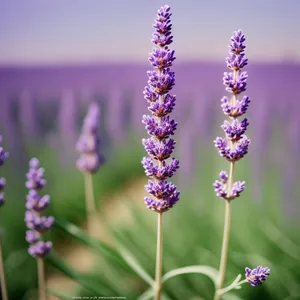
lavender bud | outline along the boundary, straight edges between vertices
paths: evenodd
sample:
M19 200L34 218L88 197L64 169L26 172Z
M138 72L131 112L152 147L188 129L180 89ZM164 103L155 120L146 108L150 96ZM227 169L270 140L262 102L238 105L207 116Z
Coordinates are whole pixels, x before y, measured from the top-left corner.
M101 155L99 151L100 145L100 139L98 134L99 128L99 124L100 110L99 106L95 103L91 103L88 108L88 112L83 122L82 131L80 136L76 145L76 150L80 153L80 157L77 161L77 168L83 172L90 173L95 173L99 168L103 160Z
M149 180L144 189L153 197L145 197L144 200L148 208L157 212L165 212L175 205L179 200L179 193L176 189L175 185L166 181L168 178L172 177L179 167L179 161L172 157L176 142L169 137L174 134L177 127L177 123L169 117L175 106L176 97L169 94L175 84L175 73L169 69L175 59L175 51L168 48L172 41L171 29L172 27L170 19L171 15L169 6L165 5L159 9L154 25L155 31L153 34L153 43L158 46L150 53L149 58L150 63L155 69L147 72L148 80L148 85L144 90L144 97L149 104L148 109L152 115L144 115L141 122L145 124L146 132L152 137L141 140L149 157L144 157L142 162L146 175L155 179L155 181Z
M29 246L28 252L31 256L36 257L43 257L47 255L51 250L53 246L52 242L48 241L49 242L39 241L38 242Z
M252 270L250 268L246 267L245 270L245 276L247 281L253 286L257 286L263 283L270 274L270 269L267 267L263 268L262 266L258 266L258 267Z

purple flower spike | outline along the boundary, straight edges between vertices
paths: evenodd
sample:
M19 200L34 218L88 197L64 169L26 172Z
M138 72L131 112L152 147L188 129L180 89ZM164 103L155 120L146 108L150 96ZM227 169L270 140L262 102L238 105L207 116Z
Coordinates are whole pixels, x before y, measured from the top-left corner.
M245 275L246 279L251 285L252 286L257 286L263 283L270 274L270 269L267 267L263 268L262 266L258 266L258 267L252 270L250 268L246 267L245 270Z
M27 180L25 184L29 191L26 197L26 207L25 218L24 220L29 230L26 233L25 239L30 245L28 250L29 254L35 257L42 257L49 253L52 247L52 243L48 241L47 243L42 240L42 233L47 231L51 228L55 221L54 217L51 216L47 217L42 215L43 211L49 206L50 202L50 198L48 195L40 196L39 191L46 185L46 181L43 177L44 173L44 169L40 168L40 164L37 158L32 158L29 163L29 170L27 174L26 173Z
M5 178L0 178L0 206L1 206L5 203L4 194L4 189L6 185L6 181ZM1 146L0 149L0 166L2 166L5 162L5 160L9 157L9 153L5 151ZM0 144L2 141L2 136L0 136Z
M82 131L80 136L76 145L76 150L80 153L80 157L77 161L77 167L80 171L88 173L95 173L99 168L103 160L100 154L100 139L98 133L99 127L100 107L95 103L91 103L88 108L88 112L83 122Z
M149 157L144 157L142 162L146 175L156 180L150 180L145 187L146 191L153 197L145 197L145 203L148 208L157 212L165 212L175 205L179 200L179 193L175 185L165 180L172 177L179 167L179 161L172 157L176 142L169 136L173 136L177 127L177 123L169 117L175 106L176 96L169 94L175 84L175 73L170 70L175 59L175 51L168 48L172 41L171 29L172 27L170 19L171 15L169 6L165 5L159 9L154 25L155 31L153 35L153 43L157 46L149 56L149 60L154 69L147 72L148 80L148 85L144 90L144 97L149 104L148 109L152 115L144 115L141 122L145 124L146 131L151 137L147 139L143 139L142 142Z
M227 91L231 93L231 98L224 96L221 100L221 107L224 113L230 117L230 121L225 120L221 128L224 130L225 138L217 137L214 142L219 154L231 163L233 168L233 164L243 158L248 152L250 141L245 134L249 126L249 123L247 117L240 121L237 118L245 114L247 111L250 101L249 97L245 96L240 99L237 98L238 95L246 90L248 76L247 72L241 70L248 64L248 60L245 56L245 37L241 30L239 30L233 33L229 47L229 55L226 59L227 67L233 72L224 72L223 81ZM245 182L238 181L233 184L233 178L228 178L227 172L223 171L220 174L220 181L216 181L213 185L217 196L227 200L232 200L238 197L245 187Z

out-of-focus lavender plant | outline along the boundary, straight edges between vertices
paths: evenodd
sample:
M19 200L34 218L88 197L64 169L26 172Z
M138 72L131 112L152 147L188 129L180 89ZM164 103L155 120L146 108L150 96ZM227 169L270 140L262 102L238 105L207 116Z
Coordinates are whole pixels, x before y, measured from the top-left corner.
M155 30L152 41L157 47L153 49L149 56L149 61L154 69L147 72L148 80L148 84L145 88L144 93L144 97L149 104L148 109L152 115L144 115L142 121L151 138L141 140L149 157L144 157L142 162L146 175L151 178L145 188L151 196L145 198L145 202L148 208L158 213L156 272L156 278L155 299L159 300L161 296L162 256L162 217L163 213L173 207L179 199L179 193L175 185L167 181L175 172L179 167L179 161L171 157L173 151L176 143L170 136L174 135L177 125L177 123L168 116L172 111L175 105L176 96L169 94L175 83L175 74L170 69L175 59L175 51L168 49L173 40L171 33L172 24L170 19L171 15L169 6L165 5L159 9L153 26Z
M217 300L221 299L223 285L225 276L229 242L231 210L230 204L232 200L240 196L245 187L245 181L238 181L234 182L234 171L235 163L247 154L250 141L245 134L249 124L247 117L240 121L237 119L246 113L250 100L248 96L244 96L241 100L236 97L246 90L248 76L247 72L241 70L248 64L248 60L245 56L245 37L240 29L233 34L229 48L229 55L226 59L227 67L232 71L224 73L223 82L228 92L231 93L231 98L223 97L221 100L221 106L224 113L230 117L229 121L224 121L222 128L225 134L225 138L217 137L214 143L219 152L230 164L230 170L228 175L226 171L221 171L219 175L220 180L214 182L216 195L225 200L225 217L223 239L218 284L214 299ZM252 284L253 280L249 282Z
M47 217L42 215L43 211L50 205L50 199L49 195L40 196L39 191L45 186L46 182L43 176L44 174L44 169L40 167L38 159L32 158L29 163L29 170L25 177L27 177L26 186L29 191L26 200L26 205L25 222L29 230L26 231L26 240L30 245L28 251L30 255L37 259L39 286L39 300L46 300L46 290L45 279L44 262L43 258L52 250L52 241L43 241L42 234L51 228L55 220L52 216Z
M4 267L2 245L2 236L0 236L0 270L1 290L2 300L7 300L8 298L7 294L6 279ZM2 206L3 205L5 201L4 196L4 190L6 183L6 179L2 177L1 179L0 177L0 206ZM0 166L2 166L5 162L9 155L10 154L3 149L5 148L0 147ZM2 141L2 136L0 136L0 144Z
M85 181L85 197L87 218L88 228L89 232L91 232L90 218L96 211L94 195L92 174L97 172L103 160L102 156L100 154L100 150L99 125L100 109L97 103L91 103L89 106L87 115L84 119L81 134L76 145L76 150L80 153L80 157L77 161L77 167L80 171L84 173Z

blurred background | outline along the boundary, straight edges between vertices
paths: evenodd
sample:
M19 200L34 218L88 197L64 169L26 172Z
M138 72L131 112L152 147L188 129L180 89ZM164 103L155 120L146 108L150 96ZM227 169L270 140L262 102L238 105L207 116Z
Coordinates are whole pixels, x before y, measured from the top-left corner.
M58 259L49 261L47 270L48 286L65 297L52 296L48 299L71 299L75 296L121 296L136 300L149 286L141 277L126 266L118 255L121 248L153 278L156 241L156 214L146 209L143 202L144 193L143 186L148 182L140 163L145 153L141 145L141 138L147 136L140 118L147 112L147 104L142 93L147 81L146 70L150 68L147 58L153 47L151 43L152 26L157 10L161 5L168 4L172 7L173 33L174 37L176 84L172 92L178 96L173 116L179 124L176 136L177 146L175 154L181 165L175 180L181 192L181 201L169 212L165 214L164 235L164 272L189 265L204 264L218 268L222 234L224 202L215 196L212 185L220 170L229 167L214 148L213 139L224 134L220 127L224 119L220 106L220 100L226 93L222 83L223 72L228 71L224 63L233 30L242 29L246 36L249 79L247 93L251 100L248 116L251 126L248 134L252 142L248 156L237 165L235 179L247 181L247 189L233 204L232 230L226 283L230 284L239 273L243 274L246 266L253 268L260 264L271 268L271 275L263 286L253 288L246 285L227 299L300 299L299 172L300 127L299 114L300 50L299 27L300 2L293 0L287 2L270 0L236 1L190 1L170 0L166 3L159 1L118 0L106 1L73 1L2 0L0 6L0 133L3 137L3 146L11 154L0 172L8 180L5 192L6 204L0 211L1 237L4 243L4 253L10 299L36 299L36 265L34 259L28 256L25 239L24 208L26 192L24 183L30 157L37 157L45 169L45 175L48 183L45 192L51 194L52 204L49 211L60 221L51 233ZM77 156L75 146L88 104L93 101L99 103L101 110L101 146L106 162L93 179L99 214L94 222L95 237L104 243L90 242L85 235L75 235L67 224L71 222L85 229L84 188L82 174L75 168ZM166 299L212 299L213 284L199 273L171 278L164 286Z

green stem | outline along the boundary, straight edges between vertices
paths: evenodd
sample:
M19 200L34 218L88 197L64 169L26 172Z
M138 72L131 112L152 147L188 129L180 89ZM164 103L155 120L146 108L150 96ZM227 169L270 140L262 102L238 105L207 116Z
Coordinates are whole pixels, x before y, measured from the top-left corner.
M6 280L4 266L3 256L2 249L2 240L0 237L0 272L1 288L2 300L8 300L7 291Z
M85 180L85 197L86 211L87 217L88 231L90 234L91 230L91 215L93 215L96 211L94 195L93 186L93 181L92 174L88 173L86 173L84 174Z
M225 277L227 261L228 252L229 244L230 230L231 212L230 201L232 200L225 200L225 212L224 225L223 240L222 245L221 256L219 272L219 280L217 288L215 295L214 300L219 300L221 299L221 295L219 292L223 287ZM228 181L228 195L230 198L233 183L234 167L234 162L230 162L230 171Z
M38 284L39 296L39 300L45 300L47 299L46 290L45 274L44 261L43 259L38 257L37 259L38 277Z
M157 244L156 263L156 268L155 287L155 300L159 300L161 299L162 285L162 238L163 237L162 232L162 223L163 213L159 211L158 215L157 232Z

